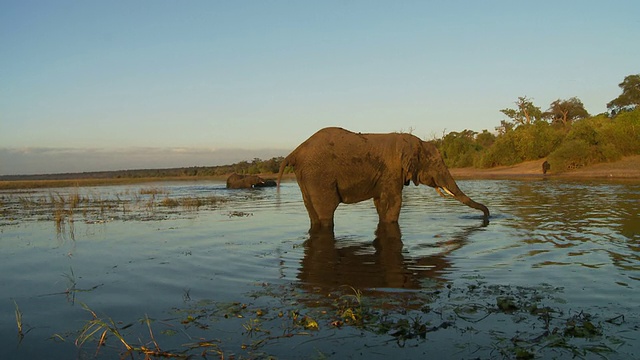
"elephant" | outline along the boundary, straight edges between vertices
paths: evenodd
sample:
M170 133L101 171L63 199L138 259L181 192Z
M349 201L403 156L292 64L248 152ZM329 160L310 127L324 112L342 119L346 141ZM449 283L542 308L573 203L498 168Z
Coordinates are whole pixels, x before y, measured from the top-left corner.
M548 161L545 160L542 165L542 168L543 174L547 175L545 174L550 170L551 166L548 162Z
M490 212L486 206L471 199L460 190L434 144L424 141L413 135L405 133L378 134L374 133L356 133L337 127L330 127L319 130L296 148L281 163L277 182L279 187L284 170L288 165L293 167L311 223L310 233L327 230L334 231L334 212L340 203L356 203L373 198L380 224L398 223L402 202L402 189L412 182L416 185L422 184L435 188L440 195L444 197L443 191L469 207L483 211L484 221L488 222Z
M255 188L272 187L276 187L277 185L276 181L274 180L268 179L270 180L264 180L264 182L263 183L259 183L254 185Z
M226 187L230 189L253 188L251 187L262 185L265 181L261 177L254 175L242 175L234 173L227 178Z

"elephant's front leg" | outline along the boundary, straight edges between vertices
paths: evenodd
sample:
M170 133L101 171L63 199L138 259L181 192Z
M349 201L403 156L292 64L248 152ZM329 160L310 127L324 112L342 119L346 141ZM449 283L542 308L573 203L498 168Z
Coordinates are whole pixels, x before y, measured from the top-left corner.
M398 221L402 203L402 199L401 194L395 194L383 193L378 197L374 198L374 203L379 216L379 223L397 223Z

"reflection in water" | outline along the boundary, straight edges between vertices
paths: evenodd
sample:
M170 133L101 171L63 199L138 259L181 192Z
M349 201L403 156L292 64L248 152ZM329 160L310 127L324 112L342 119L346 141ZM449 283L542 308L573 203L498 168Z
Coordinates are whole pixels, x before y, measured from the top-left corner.
M503 190L512 196L503 196L503 205L517 217L509 225L516 236L523 239L523 243L536 248L529 253L529 261L535 262L533 267L576 264L584 267L598 269L611 264L623 271L640 270L640 188L637 184L615 183L578 183L544 181L540 182L510 182ZM638 279L633 273L628 273L629 278Z
M304 244L304 255L298 277L304 284L315 288L334 289L340 286L348 286L358 289L390 288L395 289L422 289L425 283L443 282L442 275L452 266L449 255L466 244L470 235L488 224L484 222L479 225L462 229L445 240L428 245L442 250L435 254L416 258L403 251L403 245L399 224L387 225L379 224L376 233L376 239L372 242L348 244L348 239L335 238L333 232L312 234Z

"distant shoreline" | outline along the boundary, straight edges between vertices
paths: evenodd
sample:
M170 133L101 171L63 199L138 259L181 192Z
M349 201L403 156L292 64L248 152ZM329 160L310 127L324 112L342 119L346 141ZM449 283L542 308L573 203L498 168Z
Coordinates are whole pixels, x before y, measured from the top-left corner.
M545 159L521 163L513 166L502 166L488 169L468 168L454 168L449 170L455 179L522 179L551 178L574 179L593 179L640 180L640 154L623 158L619 161L610 163L601 163L570 171L560 172L554 171L552 163L550 171L546 174L542 174L542 164ZM78 178L35 180L0 180L0 190L46 188L81 186L91 186L135 184L168 181L204 181L208 180L225 181L228 175L218 175L214 176L187 176L165 177L121 178ZM278 174L260 174L264 179L276 179ZM293 173L284 174L283 179L290 181L296 179Z
M626 157L618 161L609 163L600 163L573 170L560 172L554 170L553 163L547 174L543 174L542 169L542 165L545 159L525 162L511 166L501 166L487 169L469 168L461 168L449 169L455 179L511 179L534 178L552 178L575 179L617 179L640 180L640 155L635 155Z

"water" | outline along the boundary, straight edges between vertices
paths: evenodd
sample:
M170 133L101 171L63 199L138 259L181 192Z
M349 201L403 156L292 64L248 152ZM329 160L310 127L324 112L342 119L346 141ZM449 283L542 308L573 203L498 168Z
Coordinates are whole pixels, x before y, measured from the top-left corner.
M406 187L398 233L376 234L377 216L372 201L338 207L334 236L308 237L308 219L296 182L284 183L278 195L274 188L226 191L222 182L171 183L1 192L0 234L0 355L1 359L135 358L149 356L205 355L209 358L372 358L429 356L452 358L556 358L575 356L586 358L639 358L640 299L640 185L636 182L506 181L459 181L466 194L490 207L492 215L489 225L484 224L480 213L452 200L442 199L430 187ZM129 355L118 336L135 348ZM79 205L71 206L72 197L80 198ZM94 313L104 326L95 325ZM17 322L16 309L23 317ZM20 322L23 336L17 335Z

